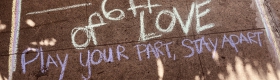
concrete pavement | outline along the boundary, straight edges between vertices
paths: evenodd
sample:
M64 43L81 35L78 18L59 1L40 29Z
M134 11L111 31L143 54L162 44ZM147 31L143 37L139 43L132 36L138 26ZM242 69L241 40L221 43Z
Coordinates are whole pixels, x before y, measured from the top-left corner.
M10 40L11 32L11 17L12 11L11 0L0 4L0 9L8 12L1 12L0 21L7 26L5 29L0 30L1 59L0 74L4 80L10 78L17 80L33 80L37 79L41 80L58 79L70 80L83 79L166 79L179 80L177 79L197 80L277 80L280 78L279 61L276 47L279 39L277 33L278 25L279 9L276 0L266 1L263 6L268 17L261 16L262 12L258 8L256 0L179 0L175 1L171 0L77 0L74 1L64 0L51 1L47 0L30 0L21 2L20 28L18 42L17 53L9 54L9 44L15 42ZM12 75L9 75L9 56L16 56L16 68ZM264 23L264 19L268 19L269 24ZM264 24L273 26L268 29ZM274 35L268 35L269 30L274 31L269 33Z

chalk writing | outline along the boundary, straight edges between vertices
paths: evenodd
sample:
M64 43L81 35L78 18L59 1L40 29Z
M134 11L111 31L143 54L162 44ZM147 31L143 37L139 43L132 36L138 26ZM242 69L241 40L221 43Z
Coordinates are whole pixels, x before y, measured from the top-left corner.
M235 49L236 52L238 52L238 51L237 45L239 44L243 44L241 43L245 42L252 44L255 43L259 45L261 47L262 47L262 43L260 37L260 35L264 32L249 32L248 31L247 36L243 36L245 35L243 33L239 33L241 34L239 35L232 34L228 36L224 34L222 41L222 47L223 49L226 43L230 44L231 47ZM201 37L201 38L194 40L193 41L189 39L186 39L182 40L182 46L183 46L189 49L190 51L191 49L191 53L189 55L185 56L184 57L188 58L193 56L195 54L195 50L198 54L201 54L203 51L203 47L207 47L206 48L209 52L216 51L218 44L218 40L216 37L214 42L212 39L208 38L208 42L204 37ZM193 47L190 45L185 44L187 43L194 44L195 46ZM236 38L237 41L233 41L235 40L232 38ZM253 38L257 38L257 41L253 39ZM214 57L214 54L213 55Z
M45 73L48 69L50 65L50 64L54 64L57 68L58 67L56 61L54 61L53 57L48 54L47 62L46 65L47 65L45 68L44 64L45 66L44 59L44 54L42 48L39 49L35 48L29 48L25 50L24 50L21 57L22 70L24 71L22 71L25 75L26 71L26 65L31 63L38 59L40 55L41 61L40 59L41 63L41 67L40 71L43 73ZM57 60L58 60L61 67L61 71L60 75L59 80L62 80L64 75L65 70L68 58L68 54L67 53L63 62L62 62L58 54L56 54ZM33 51L37 52L37 53L36 57L31 60L27 61L26 62L25 56L27 52L30 52L28 51Z
M188 35L189 29L190 28L193 16L195 15L196 21L196 29L197 33L201 33L200 32L210 28L214 27L215 23L211 23L201 26L200 22L200 18L206 15L210 12L210 8L205 10L200 13L199 8L200 8L206 5L211 2L211 0L207 0L201 3L195 2L192 3L190 11L187 18L186 22L184 23L176 8L174 6L171 12L171 10L162 10L158 13L156 17L155 25L156 29L160 32L154 32L146 33L145 29L144 16L145 16L144 11L140 11L140 34L139 41L144 41L149 40L155 38L162 37L163 33L167 33L172 32L177 20L178 20L185 35ZM106 24L103 20L102 16L100 16L100 13L96 12L89 16L89 22L88 26L82 27L77 27L73 29L72 28L71 37L73 46L77 49L83 49L89 45L91 39L95 45L99 44L98 43L96 39L95 33L93 28L95 27L99 27ZM102 12L103 14L106 19L115 21L124 19L125 17L125 13L123 10L119 9L115 9L108 11L105 10L106 6L107 0L103 0L101 7ZM142 8L148 9L150 14L152 14L152 8L154 8L162 6L163 5L157 4L151 4L151 0L147 0L148 5L135 5L134 0L129 0L130 8L126 9L129 11L132 11L134 17L138 16L137 15L137 9ZM83 44L77 44L75 40L75 36L77 36L77 31L82 31L86 33L87 39ZM166 29L163 29L160 25L160 20L162 15L166 15L170 16L172 20ZM101 23L95 24L92 23L92 17L96 15L99 19ZM115 12L121 13L116 17L109 16ZM193 13L196 12L195 14Z
M103 19L100 15L99 13L94 13L90 15L88 23L89 23L88 26L82 27L77 27L73 29L72 30L71 35L72 43L76 49L83 49L88 46L91 39L92 39L93 42L96 46L97 44L97 43L94 30L93 28L98 27L99 27L106 24L107 23L104 23ZM87 39L87 41L85 43L81 44L80 45L76 43L75 38L76 35L78 31L82 31L86 33ZM100 22L101 23L95 24L92 23L92 18L93 16L97 16L99 18Z
M140 61L142 60L141 53L146 53L148 60L150 57L150 53L153 53L156 58L158 58L161 56L159 55L164 55L163 51L160 50L161 47L165 47L166 53L169 58L170 58L172 57L169 49L169 45L173 43L172 42L166 43L165 44L159 41L153 44L153 45L149 43L150 44L139 44L135 46L137 49L137 51L138 57ZM140 50L140 48L141 46L145 48L144 50Z
M210 12L210 9L207 9L201 13L199 13L199 8L211 2L211 0L208 0L200 4L196 3L193 2L191 6L191 10L190 11L187 19L184 25L182 19L177 10L175 7L173 7L173 11L165 10L160 11L157 16L155 25L157 30L164 33L168 33L172 31L175 25L177 20L178 20L185 35L188 35L189 29L191 25L192 20L194 13L195 10L196 14L196 19L197 23L196 28L197 33L201 33L200 32L210 28L214 27L215 24L214 23L210 23L206 25L202 26L201 26L200 22L200 18L204 16ZM162 35L162 33L159 34L158 32L150 33L146 34L145 32L144 19L144 11L141 11L140 16L140 36L139 41L145 41L154 38L161 37ZM159 26L159 22L161 15L162 15L165 14L171 17L172 19L167 29L162 29L160 25ZM136 10L133 10L134 18L136 15ZM139 8L144 6L139 5L141 6L136 6ZM132 6L135 6L133 3ZM151 10L150 7L149 9Z
M185 47L190 49L191 50L191 54L187 55L189 56L183 56L186 57L192 57L194 54L194 48L192 48L192 47L185 44L186 41L188 41L192 44L194 43L192 41L188 39L184 39L182 42L182 45Z
M50 12L59 11L69 9L80 7L91 5L93 4L90 3L85 3L81 4L78 4L70 6L69 6L58 8L51 9L39 11L30 12L25 15L27 15L38 14Z
M172 47L174 41L169 42L159 41L154 42L156 43L137 44L133 45L135 50L134 56L137 56L139 61L141 61L147 57L147 59L156 58L158 69L158 74L160 79L162 79L164 73L163 64L160 58L166 55L170 59L176 60L176 58L191 58L196 54L200 54L209 52L212 53L212 58L217 57L218 55L217 48L221 48L229 47L237 53L240 51L238 45L243 44L253 44L261 47L263 46L260 35L264 32L247 32L246 34L242 33L238 34L232 34L228 35L224 34L221 39L217 38L206 38L203 36L198 38L194 40L186 38L180 41L179 47L182 47L186 50L191 52L189 53L185 52L179 53L175 53ZM147 0L147 4L135 5L134 0L129 0L129 5L130 7L125 10L131 11L135 19L138 16L137 9L148 9L150 14L145 14L145 11L139 11L140 32L138 41L143 42L152 39L161 37L165 34L172 32L177 22L179 23L184 34L188 36L192 22L196 20L195 31L199 34L203 31L214 27L216 24L212 23L201 24L201 18L207 15L211 10L208 8L202 8L206 10L201 10L201 8L205 6L211 2L211 0L204 0L201 3L196 1L191 3L190 8L188 13L183 13L188 17L182 17L179 13L176 7L172 6L171 10L166 10L164 9L156 13L155 21L154 26L157 31L149 32L146 31L146 27L152 27L144 25L150 23L145 23L146 17L144 17L148 15L152 15L153 9L159 7L164 6L159 4L152 4L150 0ZM81 27L76 27L72 29L71 34L71 38L73 46L77 49L84 49L89 46L91 40L95 46L99 44L96 37L95 28L103 26L107 24L103 21L106 19L113 21L123 20L126 16L125 11L120 9L114 9L110 10L106 9L106 4L109 0L103 0L101 4L101 13L97 12L92 13L89 17L87 26ZM80 52L79 57L79 62L82 67L86 67L88 70L88 75L81 74L82 79L87 80L91 78L92 74L92 66L96 66L101 64L103 62L116 62L115 58L119 61L129 60L131 55L126 55L126 47L119 44L116 48L108 47L110 48L88 50L87 55ZM22 73L25 74L27 73L26 68L31 65L35 61L39 59L40 61L40 73L46 73L52 65L56 68L61 67L61 71L59 76L59 80L62 80L65 73L66 68L68 60L68 54L65 55L64 60L61 60L61 58L57 53L54 57L48 54L46 60L44 57L44 53L42 48L28 48L22 52L21 59L21 63ZM48 12L64 10L74 8L85 6L92 5L91 3L85 3L65 7L33 12L27 13L26 15L45 13ZM78 36L77 32L84 32L87 38L85 42L79 43L76 38ZM47 45L54 46L56 41L57 40L45 40L40 42L39 41L40 46ZM165 14L171 19L168 25L161 25L160 21ZM26 54L31 51L36 52L36 56L30 60L26 60ZM98 18L99 22L93 24L92 18ZM6 28L6 26L1 25L1 19L0 21L0 31ZM35 22L26 21L33 27L35 26ZM86 62L84 63L83 59L83 55L86 56ZM113 13L120 13L117 16L113 16L112 17ZM11 56L13 61L17 59L15 56ZM31 42L31 44L35 45L39 44L36 42ZM184 54L184 56L175 56L178 54ZM16 47L12 52L16 53ZM167 29L162 27L167 26ZM17 40L14 41L17 45ZM16 31L15 35L18 36ZM14 40L12 37L11 40ZM145 55L145 57L142 56Z
M85 66L88 67L88 77L86 77L83 75L82 74L82 78L86 80L90 78L91 72L91 64L93 65L97 65L101 63L103 59L106 62L114 62L113 55L113 53L112 48L107 49L109 50L108 53L109 53L109 57L106 56L106 51L108 50L104 49L102 50L104 51L102 51L98 49L96 49L92 52L91 53L88 49L88 52L86 64L83 64L82 59L82 53L80 53L80 63L84 68ZM125 47L120 45L118 45L116 49L117 58L120 62L121 58L122 57L126 59L129 59L129 57L123 54L125 50ZM94 59L93 61L95 53L97 53L98 54L99 52L99 57L98 61L94 61Z
M146 34L145 32L145 28L144 24L145 26L144 21L144 12L143 10L140 14L140 34L139 41L144 41L154 38L163 36L161 35L163 34L150 33Z
M90 61L90 63L94 65L98 65L103 60L106 62L114 62L113 57L113 52L111 47L110 49L109 47L108 52L105 52L108 50L104 49L102 50L104 51L102 51L98 49L96 49L92 52L88 51L88 60L87 58L88 61L86 62ZM118 45L116 49L116 51L117 57L120 62L121 58L122 57L126 59L129 59L129 57L123 54L125 50L125 47L120 45ZM95 54L99 54L99 58L98 61L94 61L93 59ZM83 61L81 60L82 58L82 53L80 53L80 61ZM106 53L109 53L109 57L106 56ZM84 66L82 62L79 63Z
M196 30L198 33L204 30L214 27L214 26L216 24L212 23L202 26L200 24L200 18L204 16L211 11L209 10L211 9L207 9L201 13L199 13L199 8L211 2L211 0L206 0L206 1L200 4L197 4L196 7L196 20L197 18L196 22L197 20L196 24L197 22L196 29Z
M102 5L102 11L105 17L110 20L120 20L124 18L125 17L125 13L121 10L119 9L115 9L108 12L105 10L105 7L107 0L103 0ZM119 16L115 18L111 17L110 16L111 12L112 13L117 11L121 13L120 14Z
M141 5L135 6L134 0L129 0L130 6L131 7L126 10L132 10L134 17L138 16L137 15L137 13L136 9L139 8L148 8L149 10L150 15L152 12L152 8L154 7L158 7L162 5L157 4L153 4L153 6L150 2L150 0L147 0L148 4L149 5Z
M136 52L131 54L133 54L138 57L138 60L142 62L144 54L147 58L146 59L154 58L158 59L162 56L166 56L167 57L171 60L176 60L176 58L190 58L196 54L200 54L210 52L210 53L214 52L216 52L212 54L212 58L217 55L217 51L218 47L222 49L226 46L230 46L234 51L239 52L238 45L241 44L254 44L259 46L262 47L261 34L263 34L263 32L246 32L248 33L232 34L228 35L224 34L220 39L218 38L206 38L203 36L199 38L194 40L188 39L186 38L181 41L181 46L178 46L188 51L190 51L190 53L185 52L181 53L175 53L171 51L175 51L172 49L176 49L178 48L174 48L170 45L173 45L174 41L169 42L159 41L153 42L155 43L137 44L133 45ZM92 66L96 66L100 64L102 62L115 62L114 57L119 61L123 60L122 59L126 60L130 60L130 56L126 55L126 47L121 45L117 45L115 48L111 47L102 49L97 49L89 50L87 51L86 60L87 61L83 62L83 56L86 56L82 53L80 53L79 60L80 66L88 68L88 72L87 76L86 76L82 74L81 77L86 80L91 78L92 73L91 68ZM30 64L40 58L41 64L40 70L43 74L44 73L48 70L52 63L55 67L57 67L61 66L60 78L58 79L63 79L63 77L67 63L68 58L68 54L67 53L63 62L57 53L56 56L57 61L49 54L47 56L47 61L48 62L44 63L44 54L42 48L28 48L21 53L23 53L21 57L22 71L25 75L26 71L26 67L29 63ZM37 53L37 54L33 59L29 60L25 60L26 53L30 52L32 51ZM178 54L182 54L186 56L176 56ZM57 63L58 60L59 64Z

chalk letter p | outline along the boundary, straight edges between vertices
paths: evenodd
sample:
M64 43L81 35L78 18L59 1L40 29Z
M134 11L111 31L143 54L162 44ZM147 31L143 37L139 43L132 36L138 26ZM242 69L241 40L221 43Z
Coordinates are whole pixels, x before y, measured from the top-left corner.
M25 52L24 50L22 55L21 58L21 62L24 75L26 72L26 65L34 61L39 57L40 53L40 51L38 49L34 48L29 48L25 50ZM37 53L37 56L31 60L27 62L26 62L25 58L25 54L29 51L34 51L34 49Z

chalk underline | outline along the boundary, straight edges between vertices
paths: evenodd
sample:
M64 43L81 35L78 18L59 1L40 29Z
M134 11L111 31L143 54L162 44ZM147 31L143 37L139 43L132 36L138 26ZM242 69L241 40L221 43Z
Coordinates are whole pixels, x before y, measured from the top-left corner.
M63 7L59 8L47 9L49 10L36 11L27 13L26 15L39 14L49 12L57 11L69 9L74 8L81 7L85 6L92 5L91 3L84 3L82 4L78 4L70 6Z

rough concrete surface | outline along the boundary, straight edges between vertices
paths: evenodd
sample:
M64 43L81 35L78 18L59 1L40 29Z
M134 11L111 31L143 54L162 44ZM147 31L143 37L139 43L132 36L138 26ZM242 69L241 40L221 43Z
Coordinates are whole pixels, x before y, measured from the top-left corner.
M276 40L278 47L280 47L280 18L279 20L280 14L280 9L279 11L280 7L278 5L280 2L280 1L276 0L266 0L266 6L269 8L267 9L269 13L271 16L270 21L271 19L270 23L271 22L273 29L273 31L276 37L277 37Z
M23 0L21 3L20 25L19 37L17 41L10 40L11 36L12 18L12 1L2 1L0 4L0 49L0 80L11 78L15 80L78 80L82 79L95 80L176 80L280 80L279 60L269 36L266 31L268 31L261 20L262 18L256 5L255 0L160 0L51 0ZM279 39L277 32L279 28L280 7L278 6L279 0L265 0L264 5L269 17L270 23L273 27L275 38ZM14 72L10 76L9 56L15 56L16 67ZM17 53L9 54L9 45L18 41Z

